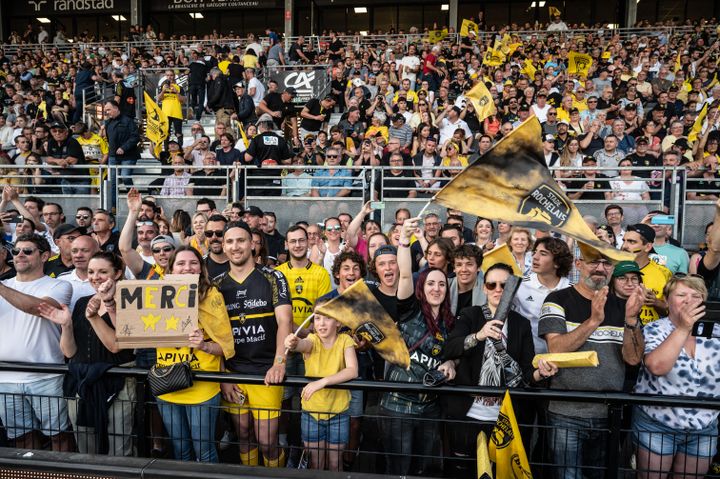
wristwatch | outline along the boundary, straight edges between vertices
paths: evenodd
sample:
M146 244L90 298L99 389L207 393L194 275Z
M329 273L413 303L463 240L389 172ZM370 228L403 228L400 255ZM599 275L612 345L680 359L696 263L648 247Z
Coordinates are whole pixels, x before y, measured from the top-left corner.
M634 330L640 328L641 324L641 323L639 319L637 319L635 324L633 325L629 324L626 318L624 322L624 327L629 329Z
M275 364L286 364L286 358L282 356L277 356L275 359Z

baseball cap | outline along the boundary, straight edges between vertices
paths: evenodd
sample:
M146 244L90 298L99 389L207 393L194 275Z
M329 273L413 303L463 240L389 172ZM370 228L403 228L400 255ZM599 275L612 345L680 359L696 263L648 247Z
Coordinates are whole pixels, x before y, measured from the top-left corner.
M265 113L260 116L256 122L256 126L258 126L262 123L272 123L274 122L273 118L270 114L266 113Z
M253 216L257 216L260 217L264 216L262 211L259 207L255 206L250 206L246 208L248 209L243 210L242 214L249 214Z
M385 245L378 247L375 252L373 257L376 258L381 255L386 254L397 255L397 250L394 246L390 245Z
M619 277L624 275L628 273L636 273L640 275L643 275L638 264L634 261L619 261L615 266L614 270L612 274L613 277Z
M236 88L245 88L245 86L243 82L238 82L233 86Z
M56 240L60 238L61 236L69 234L73 232L79 232L83 235L87 234L86 233L86 229L84 227L80 227L72 224L64 223L59 226L54 230L53 235L53 239Z
M168 235L158 235L152 239L150 244L151 250L156 245L162 243L166 243L170 244L173 248L177 248L176 247L175 241L173 237Z
M52 122L49 126L50 129L56 129L67 130L67 125L66 127L65 123L58 121L54 121L56 122Z
M569 126L569 122L566 120L560 120L558 123L558 125L564 125Z
M641 143L645 144L649 144L647 137L643 136L641 136L636 139L636 144L640 144Z
M690 147L686 138L679 138L674 142L674 146L676 146L683 149L689 149Z
M627 227L627 231L632 231L636 232L642 236L645 240L653 244L656 236L654 229L650 226L645 224L639 223L640 224L631 225Z
M555 139L554 135L550 134L547 134L543 136L543 141L548 142L554 142L555 140Z
M398 113L399 114L394 115L392 120L393 122L398 121L404 121L405 119L405 118L402 114Z
M295 97L297 94L297 90L293 87L287 87L284 92L287 93L293 97Z

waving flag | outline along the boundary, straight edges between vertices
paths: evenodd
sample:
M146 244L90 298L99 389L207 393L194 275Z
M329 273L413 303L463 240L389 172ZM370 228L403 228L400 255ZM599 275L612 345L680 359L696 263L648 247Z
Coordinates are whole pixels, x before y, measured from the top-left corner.
M583 220L582 215L555 181L545 163L541 140L541 125L534 115L524 122L461 172L436 194L433 200L445 206L478 216L529 228L535 228L545 231L554 230L590 245L612 260L632 260L632 255L618 250L599 240Z
M489 458L496 463L496 474L498 478L509 479L532 479L532 474L521 437L509 392L506 391L496 424L491 434L489 448Z
M144 95L146 110L146 135L153 145L153 152L156 158L159 158L163 142L169 137L169 124L168 117L149 95L146 91Z
M587 77L589 73L589 70L592 65L593 61L591 56L586 54L570 51L568 55L568 74L574 74Z
M493 98L483 81L478 81L476 85L464 96L472 102L475 109L476 115L479 121L482 121L490 116L494 115L497 112Z

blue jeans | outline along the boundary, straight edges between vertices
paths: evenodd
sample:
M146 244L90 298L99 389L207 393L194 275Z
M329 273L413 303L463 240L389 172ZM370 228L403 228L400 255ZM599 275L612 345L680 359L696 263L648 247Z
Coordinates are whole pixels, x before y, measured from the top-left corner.
M115 156L110 156L108 160L108 166L121 166L119 172L124 184L129 187L132 187L134 183L132 178L133 170L133 166L137 163L137 159L126 159L118 161ZM114 168L110 168L108 176L109 181L108 190L108 204L110 209L115 208L116 206L116 197L118 180L117 175L118 170Z
M436 414L427 414L423 416L407 415L388 410L380 407L380 428L384 449L387 454L386 459L386 473L394 475L431 475L438 467L441 439L438 421L432 420L440 417ZM417 457L413 460L413 456L425 456ZM415 463L412 471L413 461Z
M581 418L565 416L548 411L549 437L554 462L558 471L555 477L562 479L599 479L604 476L605 456L605 449L607 442L608 419L604 418ZM583 470L582 466L590 466L594 468Z
M219 461L215 444L215 437L216 421L222 396L218 394L209 400L202 403L190 405L176 404L157 399L158 407L166 429L172 441L175 459L185 461L195 460L199 462L217 463Z
M89 194L90 190L89 186L87 184L87 180L79 179L61 179L60 182L62 194L67 195L85 195Z

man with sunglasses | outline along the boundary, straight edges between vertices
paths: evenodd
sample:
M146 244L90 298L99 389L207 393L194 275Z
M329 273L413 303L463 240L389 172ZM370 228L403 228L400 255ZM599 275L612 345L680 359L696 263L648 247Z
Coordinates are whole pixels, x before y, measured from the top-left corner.
M164 235L157 235L150 242L150 247L154 264L144 260L138 252L132 246L133 233L138 224L138 216L142 202L141 194L134 188L129 191L127 198L128 215L120 235L118 246L123 259L130 272L138 279L161 279L164 275L169 259L176 247L174 239L170 236ZM140 223L139 227L148 226Z
M209 218L206 224L204 233L207 240L209 248L207 254L204 258L208 272L208 277L211 279L218 277L229 270L229 261L223 250L223 233L225 226L228 222L226 218L220 214L212 214Z
M60 329L50 321L36 315L40 303L47 303L56 308L70 304L73 289L69 283L50 278L43 273L43 266L50 256L50 245L44 238L34 234L18 236L15 246L11 251L17 273L16 277L0 282L0 309L3 313L3 333L0 337L0 361L63 364L65 359L60 347ZM53 451L71 452L76 448L73 436L69 429L67 403L63 398L63 375L6 371L0 374L0 416L8 437L17 448L31 449L40 447L39 431L50 438Z
M542 306L537 335L546 340L549 353L558 353L582 351L595 351L602 366L589 375L584 368L567 369L551 379L550 388L560 390L609 391L623 390L626 364L633 366L639 364L643 356L644 343L638 315L645 300L644 290L639 286L626 302L609 293L608 285L613 271L613 263L598 255L575 260L575 265L580 274L580 279L576 285L549 293ZM551 428L549 437L555 464L573 465L559 468L559 477L581 477L578 468L605 463L605 449L596 446L605 440L603 430L608 427L607 407L600 403L575 403L551 401L548 407L548 422Z
M44 265L44 272L53 279L64 273L74 269L71 250L73 241L79 236L86 233L79 227L68 224L63 224L56 229L53 235L53 240L60 250L58 254L50 257Z

